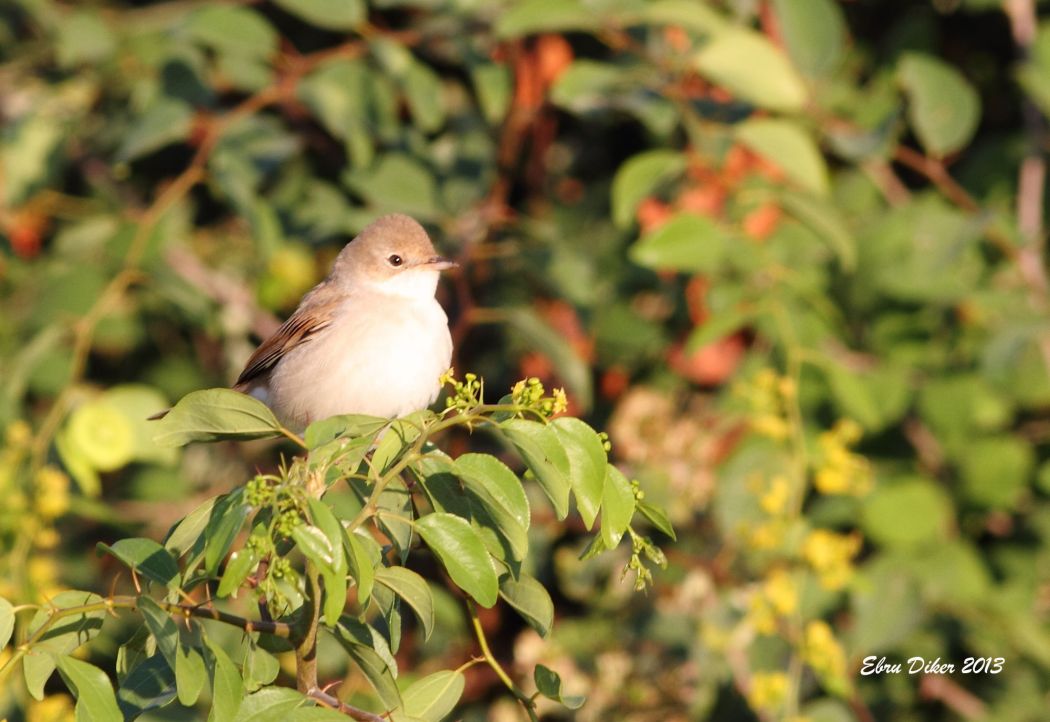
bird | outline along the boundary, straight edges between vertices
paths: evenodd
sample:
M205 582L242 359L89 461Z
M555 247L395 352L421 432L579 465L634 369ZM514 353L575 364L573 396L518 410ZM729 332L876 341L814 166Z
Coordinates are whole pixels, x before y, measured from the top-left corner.
M306 294L290 317L254 351L234 384L234 390L251 395L269 406L283 425L302 430L315 421L342 414L359 414L394 419L429 407L439 395L442 375L449 369L453 346L446 313L435 297L440 273L459 264L437 254L429 235L419 223L405 214L388 214L375 219L340 251L328 276Z

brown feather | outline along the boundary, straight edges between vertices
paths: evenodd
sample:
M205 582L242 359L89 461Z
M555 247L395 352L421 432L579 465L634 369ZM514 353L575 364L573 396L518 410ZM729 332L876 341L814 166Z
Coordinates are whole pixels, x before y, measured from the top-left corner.
M258 380L274 368L284 355L301 344L309 341L311 337L329 325L341 300L337 298L324 301L310 302L319 297L331 296L327 293L317 293L325 288L323 284L307 296L293 314L280 326L276 332L260 345L248 360L233 388L243 392L249 390L253 382Z

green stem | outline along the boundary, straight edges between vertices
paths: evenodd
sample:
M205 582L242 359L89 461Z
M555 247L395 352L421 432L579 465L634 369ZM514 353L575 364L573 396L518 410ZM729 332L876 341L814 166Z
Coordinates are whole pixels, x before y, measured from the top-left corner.
M472 623L484 660L496 674L508 689L520 702L528 715L531 722L538 722L538 718L535 712L533 700L516 686L508 674L495 658L491 651L477 612L477 608L473 600L468 599L467 604Z
M320 620L321 596L318 571L312 562L307 563L307 592L303 607L306 615L296 626L296 634L297 642L295 652L297 689L306 696L318 688L317 677L317 634Z

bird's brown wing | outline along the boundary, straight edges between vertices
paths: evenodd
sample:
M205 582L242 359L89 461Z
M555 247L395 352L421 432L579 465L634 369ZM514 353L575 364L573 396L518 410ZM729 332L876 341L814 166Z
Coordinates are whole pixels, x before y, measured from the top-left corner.
M244 391L250 388L253 382L270 371L281 359L287 353L301 344L307 342L317 333L330 325L338 304L338 299L324 303L303 304L279 327L277 331L258 347L249 359L233 387L236 391Z

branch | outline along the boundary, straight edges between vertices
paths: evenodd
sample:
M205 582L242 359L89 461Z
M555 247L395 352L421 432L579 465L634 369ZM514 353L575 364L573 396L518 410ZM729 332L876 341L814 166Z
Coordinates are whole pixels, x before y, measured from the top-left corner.
M521 703L532 722L538 722L533 699L519 689L492 653L478 615L476 604L468 598L467 603L470 617L484 660L496 674L508 689Z
M317 701L326 707L336 710L345 714L351 718L360 722L388 722L385 718L370 712L366 711L343 702L319 688L315 687L307 692L305 695Z

